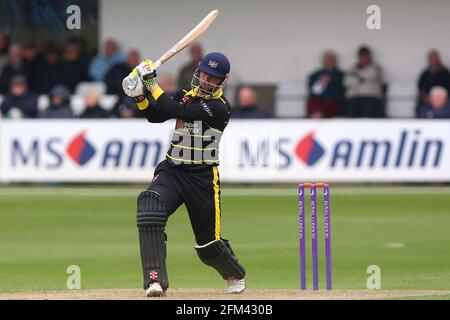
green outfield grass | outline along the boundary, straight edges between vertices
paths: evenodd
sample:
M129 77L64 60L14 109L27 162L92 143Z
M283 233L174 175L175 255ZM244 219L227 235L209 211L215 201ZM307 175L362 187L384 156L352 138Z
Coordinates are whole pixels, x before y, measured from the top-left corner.
M64 289L66 284L66 268L70 265L80 265L82 288L129 288L141 286L141 271L135 222L136 186L123 196L118 196L117 188L108 196L108 189L96 196L96 188L78 186L85 194L71 194L72 187L66 193L56 194L62 188L48 187L36 193L34 187L0 188L0 291ZM432 188L437 192L389 193L395 188L383 187L385 194L381 192L371 196L370 191L355 195L350 192L339 192L340 188L332 189L331 207L334 284L335 289L365 289L368 275L365 270L372 264L381 268L382 289L417 289L450 290L450 195L447 189ZM297 202L294 186L292 194L270 196L270 190L262 196L228 193L236 188L225 188L222 203L222 236L230 241L248 274L248 288L297 288L299 284L299 266L297 226ZM170 219L167 227L168 239L168 266L171 287L188 288L224 287L223 282L214 271L200 262L193 248L194 239L185 208L180 208ZM323 244L321 240L321 288L324 284ZM308 269L308 284L310 288L311 273Z

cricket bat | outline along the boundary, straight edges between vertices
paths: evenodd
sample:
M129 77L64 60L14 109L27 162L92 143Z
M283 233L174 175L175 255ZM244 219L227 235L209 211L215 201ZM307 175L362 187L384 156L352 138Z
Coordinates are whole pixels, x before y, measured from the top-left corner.
M154 64L156 68L158 68L167 61L190 44L201 35L206 31L219 14L219 9L213 10L206 16L187 34L173 46L160 57Z

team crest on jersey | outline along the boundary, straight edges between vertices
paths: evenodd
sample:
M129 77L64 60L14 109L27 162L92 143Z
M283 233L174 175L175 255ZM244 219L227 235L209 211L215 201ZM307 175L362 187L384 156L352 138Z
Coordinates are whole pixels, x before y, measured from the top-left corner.
M209 66L214 69L216 69L218 66L218 62L211 60L208 62L208 66Z

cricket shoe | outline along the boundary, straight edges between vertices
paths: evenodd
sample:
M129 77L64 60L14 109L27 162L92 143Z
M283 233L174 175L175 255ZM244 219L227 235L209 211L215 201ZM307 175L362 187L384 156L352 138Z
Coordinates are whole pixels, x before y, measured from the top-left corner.
M153 284L152 282L146 290L146 293L147 297L161 297L165 296L166 292L165 291L158 282L154 282Z
M245 289L246 287L244 279L228 279L227 281L228 285L227 292L229 294L238 294L242 293Z

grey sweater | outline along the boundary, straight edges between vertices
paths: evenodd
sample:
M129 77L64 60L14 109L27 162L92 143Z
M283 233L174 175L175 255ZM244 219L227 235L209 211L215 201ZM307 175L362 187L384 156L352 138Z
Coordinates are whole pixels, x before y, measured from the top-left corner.
M364 97L370 97L381 98L382 94L382 88L383 82L381 68L377 65L373 63L362 69L357 66L353 66L355 67L347 73L344 79L344 85L346 88L346 92L347 98Z

